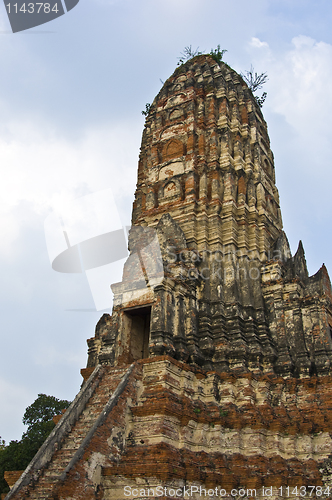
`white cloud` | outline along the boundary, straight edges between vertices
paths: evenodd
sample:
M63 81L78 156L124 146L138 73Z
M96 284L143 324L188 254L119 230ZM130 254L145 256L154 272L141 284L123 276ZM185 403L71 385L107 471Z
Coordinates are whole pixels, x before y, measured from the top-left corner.
M272 105L275 111L285 116L287 122L298 130L303 132L307 131L319 133L324 130L332 111L332 95L330 91L330 84L332 77L332 45L324 42L318 42L306 36L297 36L292 41L293 48L289 51L279 60L273 61L268 70L273 91L270 95L272 99Z
M250 42L250 46L256 48L269 48L269 46L267 42L262 42L259 38L253 37L252 37Z
M322 41L319 42L307 36L300 35L293 38L288 50L279 53L271 49L262 52L257 50L258 42L255 46L251 45L251 50L254 66L267 72L269 80L264 89L269 93L263 109L265 115L271 112L282 116L288 125L292 128L297 145L299 154L306 151L305 156L317 160L318 155L327 160L320 163L319 168L325 170L327 174L331 175L330 163L331 145L330 118L332 111L332 94L330 90L330 83L332 79L332 45ZM301 165L302 170L307 166ZM308 161L307 168L311 168Z
M300 238L304 240L310 272L315 273L324 260L331 270L331 260L326 250L331 244L331 233L326 228L330 227L331 216L330 187L332 180L331 158L332 154L332 134L330 124L330 118L332 111L332 94L330 90L330 83L332 79L332 45L323 41L319 41L307 36L300 35L293 38L290 45L262 51L251 45L249 49L255 69L267 72L269 80L264 87L268 94L263 110L270 131L272 148L275 154L277 181L280 192L284 223L294 251Z

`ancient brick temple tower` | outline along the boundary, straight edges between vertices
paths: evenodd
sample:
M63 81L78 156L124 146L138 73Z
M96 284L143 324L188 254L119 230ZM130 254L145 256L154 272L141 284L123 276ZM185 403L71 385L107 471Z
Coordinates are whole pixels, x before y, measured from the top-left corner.
M266 124L259 107L243 79L224 63L218 63L209 56L198 56L180 66L166 82L150 108L143 135L129 244L131 253L125 265L122 282L112 286L114 301L112 316L105 314L97 324L95 337L89 340L88 367L82 371L85 382L80 392L20 479L16 482L7 498L64 499L184 498L249 498L282 498L306 494L314 498L332 497L332 454L331 423L332 298L330 281L325 266L309 278L302 243L293 258L282 225L273 159Z
M331 321L330 284L324 267L314 276L309 279L302 244L292 259L286 236L283 232L273 159L266 127L261 111L243 80L224 63L220 66L209 57L200 57L178 69L165 84L150 108L143 135L132 221L134 228L130 243L132 254L125 267L123 283L113 286L116 305L114 309L108 333L91 341L89 367L101 362L111 365L144 357L167 354L176 359L210 370L233 372L274 373L286 376L300 376L329 373L332 352L330 328ZM154 265L157 256L146 251L147 238L152 238L150 227L156 230L162 251L164 278L158 286L152 286L158 270ZM149 322L144 356L137 349L138 330L142 327L133 317L138 314ZM138 270L138 252L141 256L141 267L152 270L152 278Z

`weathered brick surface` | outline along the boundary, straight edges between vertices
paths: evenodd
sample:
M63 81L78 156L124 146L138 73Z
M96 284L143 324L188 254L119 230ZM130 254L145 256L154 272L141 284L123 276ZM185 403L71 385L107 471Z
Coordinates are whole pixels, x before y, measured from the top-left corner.
M61 475L125 371L121 369L107 368L100 383L60 449L55 452L49 465L36 480L12 498L52 499L123 499L124 486L142 484L146 486L197 485L208 488L221 487L229 491L233 488L255 488L261 492L263 487L326 485L331 483L332 475L329 457L332 453L331 424L331 393L332 377L313 377L309 379L285 379L281 377L244 374L236 376L229 373L206 372L165 356L138 361L119 400L102 425L97 429L81 457L64 478Z
M119 475L127 478L150 477L159 478L162 482L167 482L175 478L199 482L210 488L220 485L230 490L237 487L250 488L254 483L256 488L285 485L322 485L321 475L315 460L301 461L295 458L288 460L278 457L267 458L260 455L247 457L240 454L234 454L230 456L219 454L209 454L202 452L197 453L191 452L186 449L177 449L164 443L158 445L134 447L128 450L120 464L115 464L110 467L105 467L103 471L104 477Z
M223 487L230 492L232 488L256 488L262 494L261 487L272 487L276 490L282 486L318 486L330 483L332 476L325 477L323 473L332 451L332 440L330 436L331 390L332 378L288 379L248 374L237 376L228 373L202 372L166 357L143 361L143 386L137 403L131 407L132 421L126 447L120 461L103 468L105 498L123 498L123 489L127 484L133 487L162 485L170 487L175 481L178 486L200 484L207 488ZM279 497L274 490L273 498Z
M4 474L4 478L10 488L14 485L19 478L23 472L22 470L18 471L5 471Z

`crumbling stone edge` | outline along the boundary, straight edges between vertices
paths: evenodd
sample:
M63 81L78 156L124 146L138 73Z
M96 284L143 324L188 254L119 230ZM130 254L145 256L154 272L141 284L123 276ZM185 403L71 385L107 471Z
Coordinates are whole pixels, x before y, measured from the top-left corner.
M83 385L80 391L75 398L56 426L52 431L36 454L19 479L4 499L9 500L19 491L25 486L38 479L41 469L45 467L51 460L54 453L61 447L61 443L64 438L70 431L75 422L76 422L99 383L105 370L101 365L97 365L87 381Z
M104 407L102 411L92 427L82 442L80 446L63 472L60 477L60 480L63 481L66 479L66 475L83 455L86 448L89 444L98 427L102 425L110 412L117 403L119 398L124 390L127 384L129 378L133 370L135 365L132 363L121 379L116 389Z

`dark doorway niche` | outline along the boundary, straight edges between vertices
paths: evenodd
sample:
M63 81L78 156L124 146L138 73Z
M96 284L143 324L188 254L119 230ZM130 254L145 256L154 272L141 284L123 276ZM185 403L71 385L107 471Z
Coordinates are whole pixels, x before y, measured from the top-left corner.
M141 359L149 357L150 324L151 316L151 307L143 307L139 308L136 308L125 311L125 315L127 319L129 324L130 336L130 350L134 360Z

